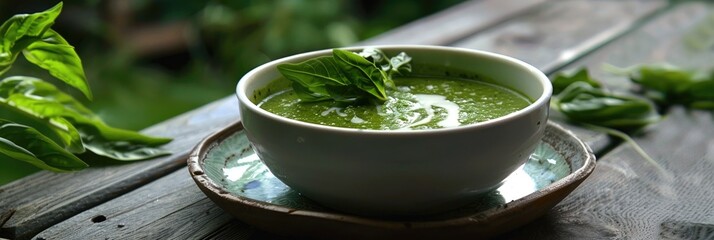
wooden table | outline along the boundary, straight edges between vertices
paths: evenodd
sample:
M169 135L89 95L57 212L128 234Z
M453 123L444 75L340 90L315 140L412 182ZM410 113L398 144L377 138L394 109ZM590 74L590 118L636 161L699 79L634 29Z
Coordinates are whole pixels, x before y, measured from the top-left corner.
M642 63L667 62L686 67L711 67L714 62L714 4L691 1L673 5L664 0L621 1L585 0L559 1L533 0L473 0L400 27L360 44L426 44L462 47L503 53L526 61L550 75L558 71L587 66L592 74L612 88L630 88L626 79L602 71L603 62L624 67ZM145 133L175 138L166 148L175 152L171 156L128 164L96 167L70 174L61 174L43 171L0 187L0 237L15 239L197 239L272 239L276 237L238 221L211 202L196 186L185 167L187 154L201 139L239 119L235 96L227 97L146 129ZM600 133L565 124L593 148L599 159L594 173L567 198L541 218L515 231L504 234L500 238L585 239L619 238L628 239L681 238L714 239L714 126L711 112L672 107L666 111L665 119L633 137L666 171L660 172L634 152L631 146ZM564 122L554 113L551 121Z

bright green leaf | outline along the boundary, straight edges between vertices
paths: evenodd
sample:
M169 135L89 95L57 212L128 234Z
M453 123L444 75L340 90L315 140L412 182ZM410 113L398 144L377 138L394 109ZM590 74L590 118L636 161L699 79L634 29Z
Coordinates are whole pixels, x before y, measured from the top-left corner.
M284 64L280 64L277 68L284 77L293 82L293 87L302 100L307 101L320 101L330 99L329 93L327 92L326 85L348 85L349 81L342 72L336 62L332 57L319 57L295 64L290 63Z
M652 103L644 99L632 96L612 93L602 89L593 87L585 82L575 82L569 86L556 96L553 102L556 109L573 121L623 130L630 130L637 129L657 121L660 119L655 107Z
M358 55L373 63L374 65L378 67L382 70L386 72L392 69L392 66L390 60L386 54L382 51L380 49L368 47L368 48L363 49Z
M134 160L145 159L166 154L167 152L153 148L171 141L171 139L150 137L136 132L109 127L97 116L69 95L58 90L51 84L38 79L26 77L10 77L0 82L0 97L4 97L10 103L30 114L46 119L51 119L58 124L66 124L68 128L75 129L79 132L84 147L100 155L114 158L118 160Z
M679 95L687 91L690 86L690 84L694 82L694 77L698 74L695 72L682 69L669 65L643 65L636 68L630 75L632 81L650 89L664 93L666 95L670 95L674 96Z
M80 153L84 151L84 148L78 131L65 121L54 119L43 118L25 111L9 104L3 101L0 101L0 118L7 119L7 120L31 127L46 136L57 144L74 153Z
M96 154L99 155L122 161L130 161L147 159L170 154L167 150L160 149L158 146L168 143L172 139L150 137L136 132L120 129L110 127L102 123L96 122L90 122L86 123L78 122L74 125L79 129L82 134L85 147Z
M383 71L382 71L374 64L358 54L349 51L338 49L333 49L333 56L335 60L352 84L356 86L360 89L370 94L380 100L385 101L387 97L385 87Z
M51 8L42 12L30 14L19 14L12 17L3 23L0 27L0 75L8 71L20 52L33 42L39 40L44 33L54 24L54 21L61 11L62 7L62 1Z
M40 67L48 70L51 75L80 90L88 99L92 100L92 94L86 79L82 65L79 57L72 46L67 43L61 36L51 29L48 29L42 37L41 41L36 41L30 44L23 52L27 60Z
M24 161L43 169L60 172L80 170L89 166L84 162L58 145L53 141L32 128L2 119L0 119L0 154L11 159Z
M689 94L692 100L689 104L691 108L706 109L714 109L714 78L710 79L693 83L689 90Z
M402 53L390 60L381 50L373 48L365 48L362 52L358 53L333 48L333 55L320 57L295 64L279 64L278 69L282 75L293 83L293 89L301 100L307 102L329 100L350 104L369 100L385 101L387 99L386 88L394 88L394 83L391 75L405 71L411 71L410 57Z

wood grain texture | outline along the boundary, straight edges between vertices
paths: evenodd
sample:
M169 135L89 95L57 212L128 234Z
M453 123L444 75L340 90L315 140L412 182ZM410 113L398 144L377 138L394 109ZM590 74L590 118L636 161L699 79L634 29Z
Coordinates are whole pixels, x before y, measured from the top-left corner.
M547 0L471 0L452 7L448 9L435 14L415 21L360 43L360 45L405 44L445 45L453 42L504 21L517 15L535 8Z
M609 1L575 0L549 2L539 9L529 14L515 18L501 25L474 36L452 44L454 46L475 49L481 49L516 57L548 73L562 65L566 64L587 53L594 48L603 44L633 27L637 21L655 12L666 5L665 1L636 0L622 1Z
M688 110L679 106L669 109L665 119L647 129L635 138L639 145L655 159L665 170L661 171L636 153L630 145L620 145L598 161L598 166L592 176L567 198L541 219L503 237L507 239L533 238L558 239L711 239L714 234L714 167L714 123L712 112ZM700 61L704 60L711 67L712 50L698 51L687 50L687 37L703 23L708 24L714 14L714 3L688 2L679 5L635 31L578 62L575 66L599 66L592 68L594 74L605 77L610 87L629 87L623 81L606 74L599 68L600 63L609 62L630 65L647 62L667 62L688 67L702 66Z
M714 44L714 5L703 2L689 2L677 6L661 16L655 18L635 31L611 44L605 46L582 59L572 64L565 70L573 70L579 67L587 67L593 77L604 82L609 88L630 89L632 85L628 79L603 70L603 65L608 64L619 67L627 67L642 64L669 63L688 68L711 68L714 61L714 45L699 45L710 41ZM702 32L711 32L709 37Z
M101 203L125 193L171 172L185 165L185 158L189 151L204 137L238 119L237 100L232 96L179 116L147 129L143 133L174 138L172 142L163 147L172 151L173 155L146 161L140 161L128 164L93 167L79 172L64 174L43 171L0 187L0 237L23 239L28 238L40 231L54 224Z
M681 108L675 108L666 119L644 135L638 136L637 142L667 170L662 172L642 158L628 145L622 145L599 160L598 165L592 176L583 183L579 188L547 214L546 217L504 237L509 238L534 237L549 239L655 239L661 236L668 236L709 234L714 231L714 189L711 184L714 180L714 123L711 113L698 111L688 112Z
M50 239L186 239L221 238L246 239L256 230L245 224L239 222L208 199L197 187L186 169L182 168L153 182L99 206L83 212L38 234L35 238ZM232 229L229 236L222 232L223 227Z

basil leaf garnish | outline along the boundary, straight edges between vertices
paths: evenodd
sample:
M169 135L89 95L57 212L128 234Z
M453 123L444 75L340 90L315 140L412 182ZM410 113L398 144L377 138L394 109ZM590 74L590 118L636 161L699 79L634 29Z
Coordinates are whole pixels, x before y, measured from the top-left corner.
M277 68L284 77L292 82L293 89L302 101L309 102L331 100L339 102L354 103L366 100L374 100L382 102L388 98L386 89L395 87L391 76L412 70L409 63L411 59L407 54L401 53L395 57L390 59L380 50L372 48L367 48L359 53L338 49L333 49L332 56L324 56L297 63L280 64Z
M334 58L330 57L319 57L297 64L282 64L278 66L278 70L288 79L292 81L296 93L305 101L321 101L331 98L326 86L330 85L337 86L345 86L349 84L349 80L344 75Z
M373 63L358 54L344 50L334 49L333 52L333 56L342 71L352 85L370 94L380 100L385 101L387 96L386 96L383 70L379 68Z

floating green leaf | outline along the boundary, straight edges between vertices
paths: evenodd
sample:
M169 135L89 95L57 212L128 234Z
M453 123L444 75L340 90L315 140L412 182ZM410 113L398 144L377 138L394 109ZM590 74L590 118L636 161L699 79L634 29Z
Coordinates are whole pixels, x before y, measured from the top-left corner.
M372 48L367 48L358 54L340 49L333 49L332 56L325 56L312 59L297 64L289 63L279 65L278 69L285 78L293 82L293 89L302 100L307 102L314 101L332 100L340 102L354 103L366 99L375 99L379 101L387 100L386 88L393 87L392 75L411 70L410 62L412 58L401 52L397 57L390 59L380 50Z
M326 86L330 85L339 86L345 86L349 84L349 80L344 75L335 61L333 57L318 57L296 64L287 63L279 65L278 69L285 77L293 82L293 87L298 95L305 101L319 101L331 99Z
M43 169L61 172L79 170L87 167L88 165L56 143L30 127L18 124L2 119L0 119L0 156L4 156L13 159L24 161Z
M360 89L370 94L380 100L385 101L387 96L386 95L384 80L384 76L381 70L371 62L357 54L349 51L337 49L333 49L333 56L340 67L340 69L348 77L350 83Z

